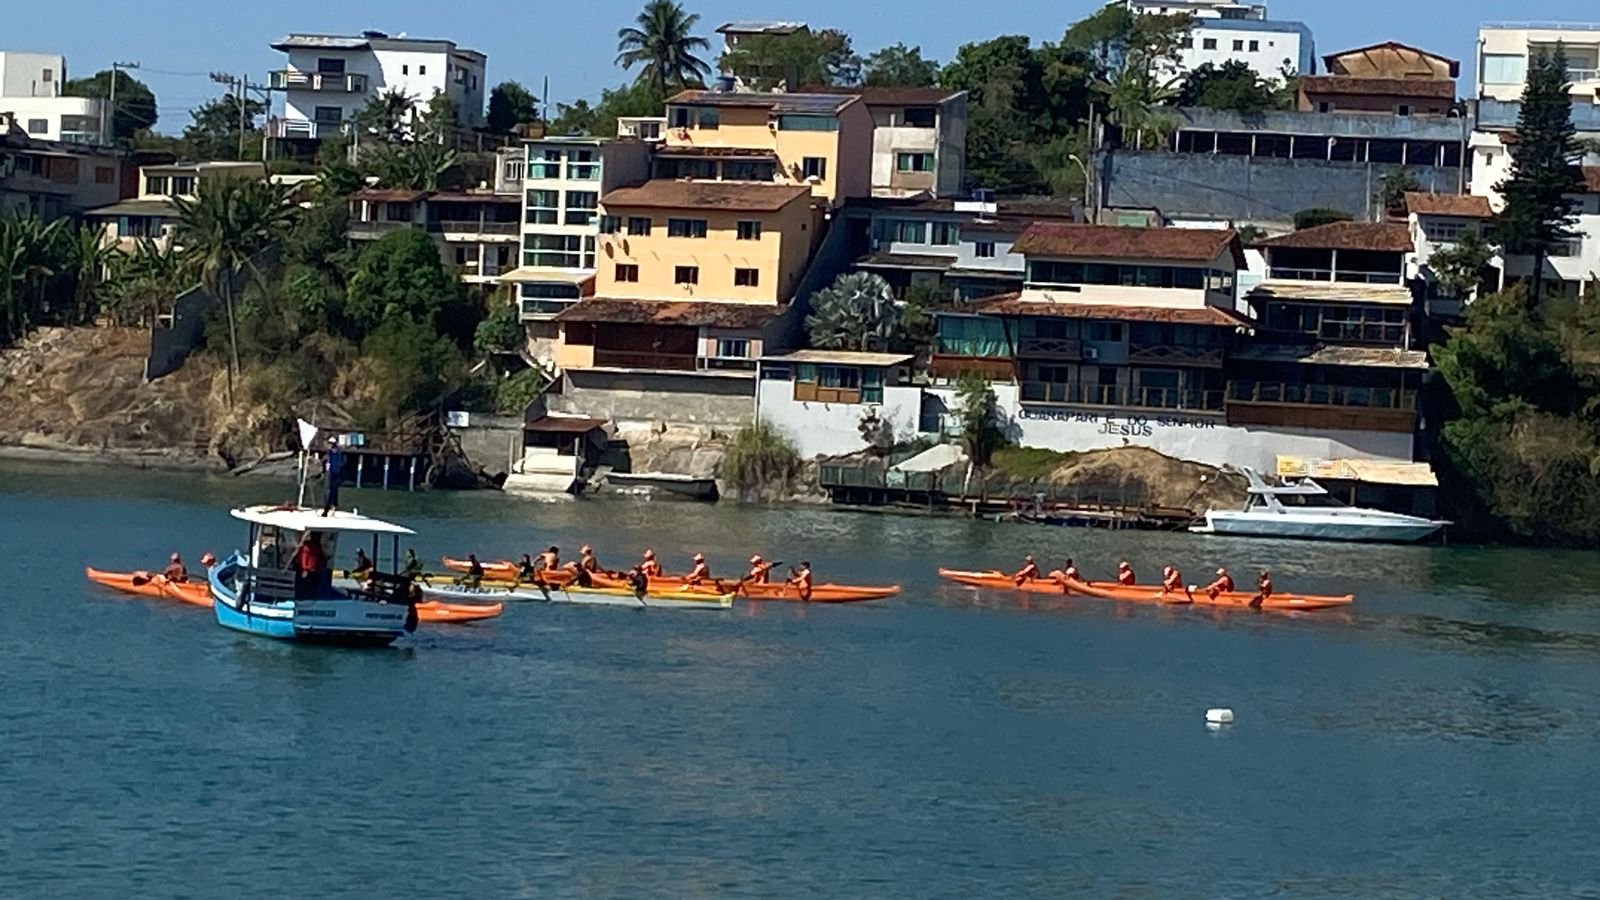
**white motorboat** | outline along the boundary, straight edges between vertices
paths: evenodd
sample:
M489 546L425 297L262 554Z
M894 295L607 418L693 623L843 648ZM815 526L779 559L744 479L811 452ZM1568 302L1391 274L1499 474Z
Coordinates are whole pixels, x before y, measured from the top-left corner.
M1207 510L1204 524L1191 527L1194 532L1226 535L1364 542L1409 543L1424 540L1437 532L1449 522L1386 511L1345 505L1333 498L1326 489L1309 478L1288 481L1276 486L1266 484L1254 470L1242 468L1250 486L1243 510Z

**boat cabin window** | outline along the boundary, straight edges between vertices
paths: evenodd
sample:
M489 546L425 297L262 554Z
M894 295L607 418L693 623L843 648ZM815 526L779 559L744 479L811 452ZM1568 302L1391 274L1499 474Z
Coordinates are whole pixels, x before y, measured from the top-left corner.
M1276 496L1278 500L1285 508L1320 508L1341 507L1346 505L1331 496L1326 494L1288 494Z
M293 568L300 541L301 532L270 526L261 526L253 550L251 563L254 568L286 571ZM337 547L338 534L333 532L311 532L312 536L320 543L324 559L334 561Z

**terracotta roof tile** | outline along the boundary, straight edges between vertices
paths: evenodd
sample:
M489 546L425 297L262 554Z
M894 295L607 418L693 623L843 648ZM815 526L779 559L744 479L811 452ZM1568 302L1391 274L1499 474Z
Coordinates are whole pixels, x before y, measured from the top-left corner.
M1300 76L1299 87L1306 95L1382 95L1455 100L1455 82L1447 79L1378 78L1337 75Z
M1130 306L1099 303L1077 303L1038 299L1038 294L1013 292L975 301L969 309L978 314L1123 321L1134 321L1230 327L1246 326L1252 324L1249 318L1235 311L1212 307L1195 307L1185 308Z
M1459 76L1459 61L1410 45L1395 41L1386 41L1363 46L1324 55L1322 58L1327 69L1332 70L1336 61L1343 57L1363 54L1369 51L1382 49L1403 50L1411 51L1423 57L1447 63L1451 77Z
M734 328L756 328L763 327L788 309L785 305L708 301L644 300L595 298L582 300L555 316L555 321L570 322L670 325Z
M858 99L855 94L832 94L793 92L727 92L692 89L683 91L667 99L669 105L699 105L723 107L765 108L780 113L815 114L835 114Z
M1493 215L1487 197L1472 195L1456 195L1413 192L1406 192L1404 195L1407 211L1421 215L1436 215L1487 218Z
M1388 252L1408 252L1414 249L1409 228L1406 224L1384 224L1344 221L1298 230L1288 234L1259 241L1256 246L1273 248L1358 250Z
M1034 256L1109 259L1211 261L1231 248L1240 267L1244 265L1242 249L1234 230L1129 227L1039 222L1031 225L1013 245L1013 252Z
M656 179L635 187L620 188L604 196L601 202L606 206L684 209L711 209L745 211L776 211L799 199L811 197L809 185L783 185L766 183L704 182L680 180Z

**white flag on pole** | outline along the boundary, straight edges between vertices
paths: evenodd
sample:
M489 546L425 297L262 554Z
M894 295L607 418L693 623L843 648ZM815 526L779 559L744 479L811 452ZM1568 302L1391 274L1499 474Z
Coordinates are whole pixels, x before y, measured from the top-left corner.
M299 434L303 449L310 450L313 444L318 430L316 426L302 419L298 419Z

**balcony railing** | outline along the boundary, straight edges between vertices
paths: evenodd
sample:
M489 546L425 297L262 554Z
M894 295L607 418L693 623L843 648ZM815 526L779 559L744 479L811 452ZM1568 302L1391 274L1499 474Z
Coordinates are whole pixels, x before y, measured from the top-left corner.
M1041 337L1022 337L1017 342L1017 356L1043 356L1075 360L1081 358L1082 354L1081 340L1076 339Z
M1269 269L1269 278L1283 280L1338 282L1398 285L1402 283L1403 272L1371 272L1341 269L1279 267L1275 266Z
M748 371L753 373L757 367L757 361L746 357L701 357L697 359L698 369L710 371Z
M533 298L522 298L520 302L521 315L524 320L548 318L563 312L577 302L577 299Z
M436 220L428 223L428 231L450 235L464 235L475 234L499 236L518 236L521 231L521 224L516 222L491 221L487 222L469 221L442 221Z
M414 227L414 223L401 221L383 220L372 220L368 221L351 220L348 225L349 232L352 237L385 235L402 229Z
M1223 350L1219 347L1205 347L1134 343L1130 345L1129 362L1160 363L1207 366L1220 366L1223 361Z
M1021 400L1026 403L1038 403L1084 406L1131 408L1183 411L1218 412L1224 409L1224 392L1220 390L1208 390L1072 383L1036 382L1021 383Z
M339 93L366 93L368 86L368 77L362 74L306 72L294 70L278 70L269 73L269 87L275 90L300 90Z
M627 351L605 350L597 348L594 352L594 365L598 367L657 370L688 371L696 371L698 367L695 354L673 354Z
M339 136L344 128L344 123L331 121L323 122L300 119L274 118L267 122L267 136L276 139L327 139Z
M1236 380L1229 383L1227 396L1229 403L1252 403L1301 406L1347 407L1372 409L1415 410L1415 391L1397 388L1358 387L1244 380Z

